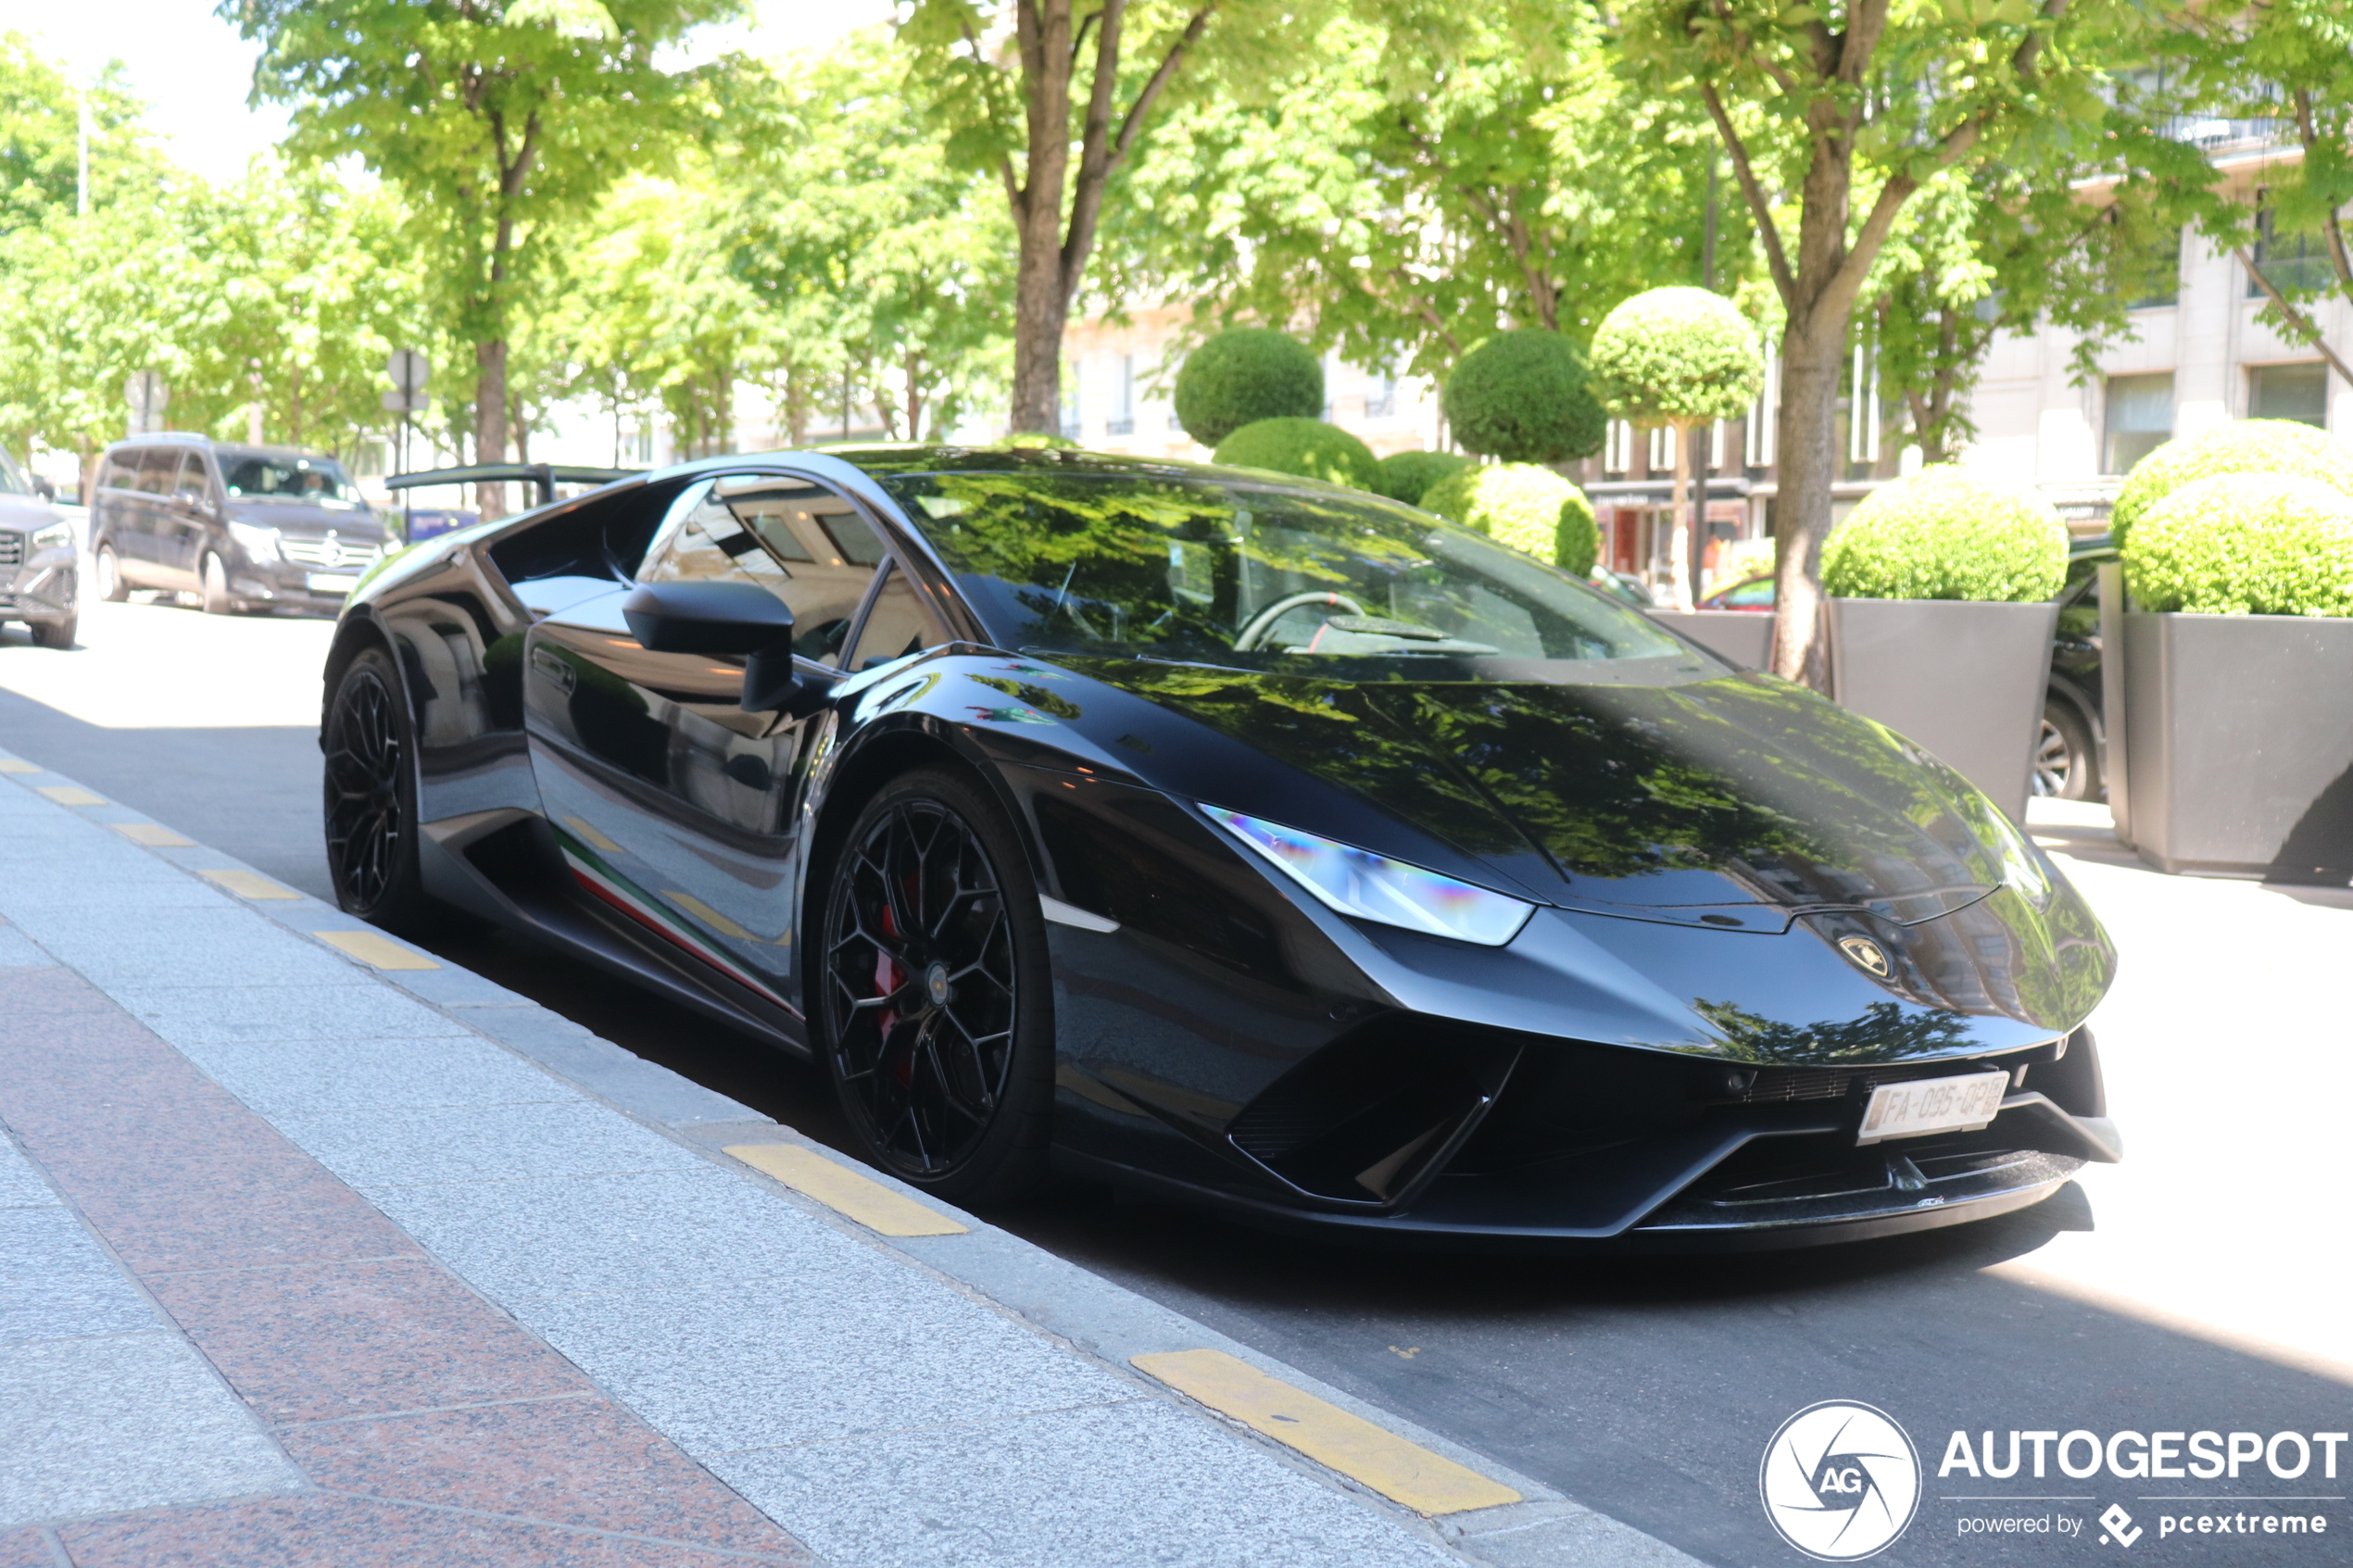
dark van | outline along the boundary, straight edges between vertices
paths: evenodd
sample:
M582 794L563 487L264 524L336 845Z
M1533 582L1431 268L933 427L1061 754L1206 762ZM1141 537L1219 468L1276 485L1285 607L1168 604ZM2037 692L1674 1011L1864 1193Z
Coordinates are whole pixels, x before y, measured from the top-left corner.
M194 434L137 436L111 445L104 455L91 505L90 543L100 596L118 602L135 587L196 594L208 613L280 606L333 611L387 548L388 533L334 458L296 449L221 443Z

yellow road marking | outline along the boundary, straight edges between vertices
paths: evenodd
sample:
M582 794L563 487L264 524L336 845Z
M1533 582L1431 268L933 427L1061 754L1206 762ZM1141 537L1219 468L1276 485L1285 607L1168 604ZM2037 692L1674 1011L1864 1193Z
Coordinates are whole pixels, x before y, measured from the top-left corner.
M116 831L132 841L148 847L194 847L193 841L160 824L133 822L109 824Z
M367 930L330 930L311 933L314 936L351 957L380 970L438 970L440 964L378 933Z
M106 804L106 798L77 785L38 786L37 792L55 802L62 805L82 807Z
M233 894L244 898L260 900L290 900L298 898L300 895L258 873L241 869L228 868L199 868L199 874Z
M19 759L0 759L0 774L31 774L45 771L36 764Z
M1197 1401L1235 1419L1387 1497L1428 1516L1521 1502L1519 1493L1276 1378L1223 1351L1203 1349L1137 1355L1131 1364Z
M806 1148L795 1144L729 1146L724 1151L880 1235L901 1237L966 1234L968 1227Z
M702 901L682 891L663 890L660 896L720 935L739 940L760 940L743 926Z
M576 816L567 816L563 820L579 836L601 853L610 854L625 853L621 847L583 818Z

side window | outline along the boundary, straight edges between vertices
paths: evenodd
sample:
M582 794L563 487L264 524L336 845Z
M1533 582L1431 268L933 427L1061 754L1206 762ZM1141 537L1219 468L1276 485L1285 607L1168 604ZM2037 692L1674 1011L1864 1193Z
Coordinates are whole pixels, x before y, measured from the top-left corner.
M946 637L905 573L890 566L873 604L847 668L855 672L945 642Z
M201 452L190 451L185 453L176 477L167 490L167 495L192 491L201 497L208 497L210 493L206 458Z
M137 449L118 450L107 457L103 464L97 483L98 487L127 490L135 489L142 453Z
M684 494L642 573L644 582L735 580L754 582L778 595L795 612L795 653L812 661L837 665L857 610L885 555L881 540L847 501L821 486L799 479L749 475L725 477Z
M144 494L162 495L170 494L180 465L181 454L177 448L149 448L142 455L136 488Z

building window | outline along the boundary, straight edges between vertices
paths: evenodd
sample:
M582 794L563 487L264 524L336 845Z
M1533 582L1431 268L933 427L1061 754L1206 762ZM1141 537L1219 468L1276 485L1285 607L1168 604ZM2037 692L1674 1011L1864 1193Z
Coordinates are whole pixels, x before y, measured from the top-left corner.
M1114 361L1113 409L1106 422L1106 435L1129 436L1134 431L1134 358L1132 354L1123 354Z
M1764 384L1759 396L1746 415L1743 451L1746 466L1753 469L1769 467L1774 459L1773 446L1778 408L1780 369L1777 358L1768 347L1766 358Z
M2291 420L2326 429L2327 368L2324 362L2316 362L2254 367L2249 370L2250 390L2248 414L2251 419Z
M2143 257L2128 283L2138 294L2128 301L2128 308L2136 309L2172 307L2179 302L2182 240L2179 228L2160 239Z
M1631 468L1632 440L1632 427L1627 420L1616 420L1607 422L1602 465L1605 473L1622 476Z
M1653 475L1671 474L1677 464L1676 433L1672 427L1657 426L1650 430L1647 454L1648 470Z
M2275 213L2269 201L2269 192L2259 192L2258 236L2250 257L2255 269L2278 291L2292 297L2299 291L2327 289L2334 282L2334 271L2322 244L2315 235L2301 233L2281 236L2275 232ZM2247 297L2265 297L2260 281L2250 275L2246 286Z
M2173 373L2163 373L2109 377L2106 384L2104 472L2124 475L2152 450L2171 437L2173 412Z
M1395 414L1398 380L1393 368L1383 370L1379 374L1377 390L1367 394L1365 403L1365 415L1367 420L1379 420L1390 418Z

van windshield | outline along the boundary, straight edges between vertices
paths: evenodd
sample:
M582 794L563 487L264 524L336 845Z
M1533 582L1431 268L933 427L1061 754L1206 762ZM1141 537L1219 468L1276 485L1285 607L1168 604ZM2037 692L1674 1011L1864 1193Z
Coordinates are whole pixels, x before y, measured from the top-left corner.
M359 495L339 464L329 458L240 457L222 454L224 488L229 498L242 500L271 499L316 504L333 501L356 503Z

